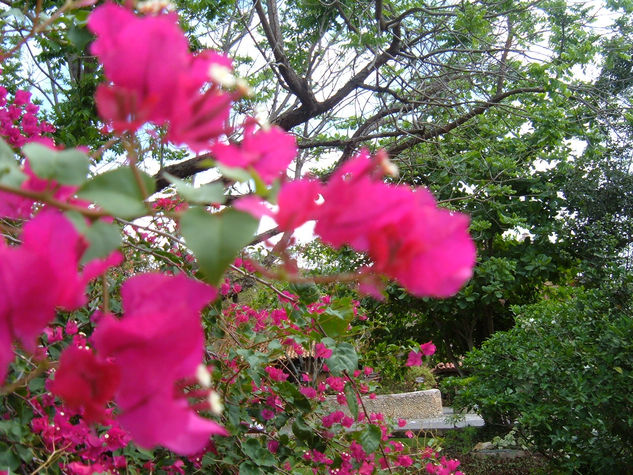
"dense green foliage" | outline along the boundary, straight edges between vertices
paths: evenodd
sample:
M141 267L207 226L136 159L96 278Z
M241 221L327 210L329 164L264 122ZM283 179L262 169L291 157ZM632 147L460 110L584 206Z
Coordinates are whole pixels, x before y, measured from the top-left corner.
M469 378L461 382L455 401L457 407L477 409L489 424L515 424L524 439L566 471L581 473L626 473L633 463L633 419L629 410L633 405L633 395L630 390L633 382L633 321L631 317L631 300L611 291L586 291L579 288L559 288L548 293L547 298L536 304L515 308L517 324L511 330L495 334L479 348L470 353L463 363L470 373Z

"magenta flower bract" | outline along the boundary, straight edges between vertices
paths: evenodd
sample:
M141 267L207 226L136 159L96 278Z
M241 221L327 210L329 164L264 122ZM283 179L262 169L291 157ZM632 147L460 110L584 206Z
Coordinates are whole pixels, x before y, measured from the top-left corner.
M406 186L385 184L382 179L386 158L384 154L378 154L372 161L366 151L361 153L336 172L322 191L324 202L316 211L317 223L314 230L325 242L337 247L347 244L357 251L368 253L374 263L373 271L394 278L411 293L417 296L447 297L454 294L471 277L475 259L475 246L468 233L469 218L465 215L438 208L431 193L421 187L415 191Z
M83 273L79 273L79 264L81 257L87 246L86 241L77 232L72 224L60 212L47 210L40 213L33 219L25 224L22 234L22 246L9 247L0 239L0 381L4 381L8 365L13 360L12 341L18 341L29 352L35 351L37 338L54 318L56 308L71 311L86 303L85 288L88 281L104 272L107 268L120 262L122 256L118 253L114 253L106 259L92 261L85 266Z
M405 365L406 366L421 366L422 364L422 353L421 353L413 351L409 352L407 361Z
M204 448L212 434L226 434L225 429L216 423L198 416L189 406L185 394L178 394L176 382L189 379L195 376L197 367L202 363L204 352L204 337L200 319L200 310L217 296L216 289L182 275L172 276L154 273L140 275L130 278L122 287L121 292L124 314L123 318L119 320L110 315L103 316L92 337L99 356L112 358L121 371L121 381L115 399L121 411L119 418L122 427L129 431L136 442L143 447L162 445L183 455L193 454Z
M430 341L428 342L420 345L420 349L422 354L426 356L430 356L434 354L436 351L436 346Z
M94 11L89 18L88 27L97 37L91 47L91 52L98 57L103 66L106 77L113 82L114 86L100 86L100 90L97 94L97 104L101 113L108 119L113 120L114 130L134 130L148 119L161 124L170 116L174 94L178 85L178 74L188 68L190 60L188 42L178 25L176 14L142 17L138 17L129 10L111 3L107 3ZM113 113L117 107L123 107L117 115ZM115 106L114 102L122 103Z
M88 423L95 422L103 422L106 418L105 406L112 398L119 383L120 376L118 367L111 362L98 359L92 351L85 347L70 346L63 351L60 358L60 365L55 374L55 378L50 387L51 392L61 398L68 407L77 411L83 408L83 417Z
M247 168L252 167L266 184L270 184L284 172L297 153L296 139L292 135L275 126L255 131L255 124L251 122L246 125L243 140L240 145L218 143L213 146L212 153L219 162L229 167Z
M104 67L105 74L112 84L99 86L95 97L98 110L102 117L111 123L115 132L134 131L147 122L162 125L168 124L166 139L178 144L187 144L194 152L210 148L210 141L225 133L233 96L224 92L215 84L211 82L210 71L212 64L231 69L231 62L226 56L210 51L205 51L197 55L190 54L188 41L178 25L178 17L174 14L139 17L126 8L108 2L94 11L88 22L88 27L97 37L91 48L92 53L99 58ZM202 88L206 83L210 86L203 93Z
M307 221L314 218L317 207L317 200L321 191L321 184L316 180L311 180L303 179L289 182L284 184L281 188L278 197L279 210L274 218L282 231L291 231L298 227Z

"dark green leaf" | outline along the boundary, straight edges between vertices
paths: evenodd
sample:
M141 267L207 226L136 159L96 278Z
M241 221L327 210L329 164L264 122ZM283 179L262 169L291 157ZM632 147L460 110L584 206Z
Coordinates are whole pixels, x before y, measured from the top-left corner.
M243 462L239 467L239 475L261 475L261 470L256 465L251 462Z
M87 29L79 27L75 25L71 25L68 31L67 35L70 42L79 50L83 52L88 43L93 40L93 36Z
M201 208L190 208L183 216L180 223L183 235L188 246L194 252L203 273L211 284L218 284L225 270L233 261L243 247L250 243L257 228L259 222L248 214L232 209L226 209L220 213L210 214Z
M310 427L300 415L295 420L292 426L292 431L296 438L300 441L304 443L309 446L314 437L314 433Z
M358 356L353 346L350 343L344 342L338 344L333 350L332 355L326 360L331 373L339 377L343 372L343 371L352 372L356 370L358 366Z
M381 429L377 425L371 424L359 434L359 441L366 453L373 453L378 449L382 435Z
M351 298L348 297L335 300L326 308L324 312L318 315L318 322L325 332L328 337L335 337L341 335L347 331L348 327L354 316Z
M292 403L295 408L305 413L310 412L311 410L311 405L309 401L298 389L296 385L286 381L277 384L277 389L278 393L291 403Z
M119 247L121 243L121 236L119 227L114 224L101 221L96 221L88 228L84 234L85 238L89 241L90 245L82 257L81 263L85 263L94 259L106 257L113 251Z
M219 183L214 183L203 185L197 188L186 182L164 172L163 175L169 182L173 184L178 194L188 202L200 204L209 204L213 203L222 204L225 202L224 189L223 185Z
M87 182L79 191L79 197L92 201L114 215L128 219L135 218L147 214L147 209L144 201L144 196L137 183L132 170L126 166L96 176ZM154 179L149 175L139 171L143 183L148 194L152 194L155 189Z
M301 302L305 304L309 304L314 302L318 300L320 296L317 286L313 283L291 283L289 286L289 290L300 298Z
M62 184L79 186L84 183L89 172L90 160L88 156L82 152L76 149L71 149L60 151L52 150L45 146L37 143L29 143L22 147L22 151L28 159L32 170L39 177L46 179L54 180Z
M261 446L259 439L253 438L249 438L242 444L242 448L245 454L254 462L259 466L273 466L275 463L275 459L273 455L265 448Z
M249 457L254 460L258 457L258 451L262 448L258 440L253 438L249 438L242 444L242 448L245 454Z
M357 396L355 391L351 384L346 384L344 390L348 407L354 419L358 419L359 408Z

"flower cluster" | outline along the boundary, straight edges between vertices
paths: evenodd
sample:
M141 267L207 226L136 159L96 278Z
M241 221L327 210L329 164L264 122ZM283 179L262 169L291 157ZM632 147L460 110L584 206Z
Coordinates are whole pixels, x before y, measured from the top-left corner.
M184 381L182 389L194 378L203 359L204 341L200 320L200 310L217 296L216 289L181 275L171 276L156 273L138 275L127 280L121 291L125 316L120 320L111 315L101 315L96 331L91 335L97 353L70 347L62 354L61 363L52 390L72 407L83 406L85 418L101 418L106 409L94 407L96 394L99 398L96 403L106 403L113 394L120 410L119 423L131 433L136 443L143 447L151 447L161 444L181 454L195 454L207 445L210 434L226 434L225 430L215 422L198 416L189 406L186 392L178 393L179 384Z
M229 59L221 55L208 51L195 55L190 54L188 42L178 25L178 17L174 14L161 14L154 16L139 17L129 10L110 2L95 10L89 19L88 27L97 37L91 48L91 52L98 57L111 84L99 86L96 95L97 106L102 117L109 121L116 132L134 131L148 121L158 125L169 124L168 139L176 143L185 143L195 150L206 148L209 140L214 139L224 133L233 97L223 92L217 84L210 83L212 67L229 69L232 65ZM200 91L205 84L210 85L206 91Z
M0 85L0 136L4 137L9 145L16 147L22 147L26 142L36 141L46 143L50 143L48 139L42 135L54 132L55 128L50 124L44 121L40 121L37 116L40 107L31 102L31 93L23 90L17 90L12 101L8 100L8 90L4 87Z
M37 338L55 317L56 307L69 311L79 308L86 302L85 289L87 283L121 260L120 254L114 253L107 259L90 261L79 273L79 262L88 244L67 219L57 211L48 210L40 213L25 225L21 237L23 243L19 246L9 247L0 239L0 382L5 380L8 365L14 358L12 342L18 342L28 351L35 352Z
M109 472L116 473L128 465L125 456L113 454L128 445L131 439L128 433L120 427L111 409L104 414L103 423L103 429L97 431L84 419L77 413L66 407L61 407L55 403L55 399L49 392L39 397L28 399L35 416L31 421L31 427L34 433L38 434L47 448L52 452L57 448L63 447L66 453L75 455L78 460L65 464L60 464L63 471L73 475L91 474L97 472ZM52 411L52 417L48 414Z
M335 247L348 245L357 251L367 253L375 264L369 271L394 278L414 295L442 297L453 295L471 277L475 259L475 246L468 233L468 219L465 215L438 208L432 195L424 188L413 190L407 186L385 184L382 179L390 165L384 152L380 152L372 158L364 150L337 171L325 186L313 180L294 181L283 186L279 194L279 210L275 217L282 230L291 230L309 220L316 219L315 232L327 243ZM364 289L373 294L379 293L379 289L369 289ZM322 203L317 201L320 195L323 199Z
M430 356L434 354L436 350L436 346L431 342L426 342L428 343L420 344L420 352L412 351L408 354L408 359L405 366L418 366L422 365L422 356Z
M43 134L55 132L55 128L47 122L39 120L37 116L40 107L31 102L31 93L23 90L17 90L11 103L8 99L8 90L0 85L0 136L10 145L14 147L20 147L29 142L38 142L48 146L54 146L53 140ZM15 219L26 218L30 216L33 200L4 192L0 192L0 217ZM42 186L47 187L45 180L37 179L26 162L24 169L27 178L22 185L23 189L34 191L42 191ZM65 195L67 187L63 187L55 193Z

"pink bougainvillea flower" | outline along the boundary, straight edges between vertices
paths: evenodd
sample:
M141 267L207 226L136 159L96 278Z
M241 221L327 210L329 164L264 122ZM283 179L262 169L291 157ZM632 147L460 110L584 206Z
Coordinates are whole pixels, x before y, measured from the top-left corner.
M55 309L73 310L86 303L85 288L89 280L104 272L107 268L120 262L122 256L118 253L114 253L107 259L92 261L85 266L83 273L79 273L79 262L87 246L86 242L77 232L72 224L60 212L47 210L40 213L23 227L21 246L9 247L0 239L0 381L4 381L8 365L13 359L11 341L19 341L27 351L34 352L36 348L36 339L55 316Z
M402 456L398 456L397 460L399 465L403 467L408 467L412 465L413 464L413 460L410 456L404 455L400 455Z
M300 387L300 391L303 395L309 399L312 399L317 397L318 395L317 390L312 387Z
M77 324L74 320L70 319L72 320L68 320L65 326L65 331L67 335L74 335L78 333L79 329Z
M95 347L102 358L112 358L121 371L121 381L115 399L121 411L119 420L123 428L127 429L138 444L144 447L163 445L176 452L186 455L195 453L205 447L211 434L226 434L225 429L214 422L198 416L189 406L185 394L177 394L177 381L194 377L204 355L204 337L200 320L200 310L218 295L216 289L182 275L170 276L156 273L139 275L131 278L122 286L121 292L124 315L119 321L110 315L103 316L93 337Z
M255 196L249 195L250 196L245 196L238 199L234 202L233 207L236 209L250 214L254 217L258 219L262 218L264 216L271 216L272 212L261 199Z
M27 198L7 192L0 191L0 217L12 219L22 219L30 216L32 207L35 202L31 199Z
M333 350L329 349L322 343L317 343L315 346L315 357L320 358L324 358L326 359L331 357L333 353Z
M85 265L82 274L78 272L79 261L87 247L87 242L77 232L72 224L60 212L49 210L41 213L24 227L22 238L23 243L22 248L37 256L41 262L47 262L55 278L51 278L47 284L55 296L55 305L69 311L80 307L86 303L85 287L89 281L100 275L109 268L120 263L122 259L122 255L116 251L106 258L93 260Z
M372 271L394 278L414 295L442 297L453 295L470 278L475 261L475 246L467 231L469 221L465 215L438 208L432 195L424 189L413 190L406 186L388 185L382 181L383 172L389 168L384 152L376 155L372 160L365 150L335 173L322 192L324 203L319 207L315 232L326 242L336 247L346 244L358 251L367 253L374 262Z
M362 252L367 252L369 248L368 234L374 229L379 230L382 226L399 219L411 209L410 191L408 187L389 186L382 182L382 174L376 168L377 164L369 156L367 151L363 150L359 155L349 161L335 173L321 191L325 202L320 206L315 231L323 240L336 247L347 244Z
M422 354L418 352L412 351L408 354L408 358L406 363L405 366L418 366L422 365Z
M97 104L103 116L113 121L113 127L117 130L125 129L129 121L131 131L149 119L162 124L169 118L173 106L172 101L179 82L179 73L188 69L191 59L187 40L178 25L176 14L141 17L137 17L129 9L109 3L96 9L89 18L88 27L97 37L91 47L91 51L103 64L106 77L113 82L113 86L100 86L97 95ZM117 106L119 109L118 114L114 113Z
M178 17L174 14L139 17L126 8L110 3L96 9L89 19L88 27L97 37L91 48L92 53L98 57L111 84L99 86L96 93L96 103L101 116L110 121L114 130L120 132L127 130L134 131L147 121L160 125L169 124L166 139L178 144L186 144L195 152L210 148L210 142L226 132L231 103L235 94L224 93L219 85L212 82L210 71L214 64L230 70L231 62L226 56L210 51L205 51L197 55L192 55L189 50L188 41L178 25ZM211 85L203 91L204 84Z
M281 188L278 197L278 201L279 209L274 218L281 230L286 231L292 231L307 221L314 219L317 208L317 202L321 189L320 183L316 180L301 179L289 182L284 184Z
M361 294L370 296L377 300L381 301L385 299L384 291L385 285L384 279L377 275L369 273L372 269L365 269L369 272L363 275L362 275L359 281L358 289ZM367 320L367 316L359 316L359 320Z
M191 455L202 450L207 444L211 435L229 435L225 428L212 421L198 416L190 407L185 398L176 398L164 390L161 394L147 395L147 398L135 407L131 407L121 413L118 418L122 427L129 431L134 441L142 447L153 447L157 445L162 445L181 455Z
M205 51L191 59L190 68L186 73L181 74L178 87L173 94L174 105L169 118L170 125L168 129L167 139L177 144L186 144L195 152L211 149L210 142L216 139L221 135L227 133L227 123L235 94L227 94L218 85L213 83L205 92L201 93L201 88L209 79L209 72L214 65L230 70L232 62L227 57L211 51Z
M255 121L249 120L245 127L243 140L239 145L218 143L213 146L212 153L219 162L229 167L249 169L251 166L265 183L270 184L284 172L297 153L296 139L292 135L275 126L265 129L261 128L255 131Z
M430 474L436 474L437 472L441 467L437 466L430 462L426 464L425 468L427 473Z
M280 369L269 366L265 367L266 372L272 381L282 382L288 379L289 375L282 370Z
M118 367L111 362L99 360L91 350L85 347L69 346L61 355L59 368L56 372L54 381L50 384L50 391L62 399L67 407L77 411L83 410L83 417L88 423L95 422L102 422L106 419L105 404L112 399L117 388L120 378Z
M428 342L420 345L420 349L422 354L428 356L429 356L433 355L436 351L436 346L430 341Z

